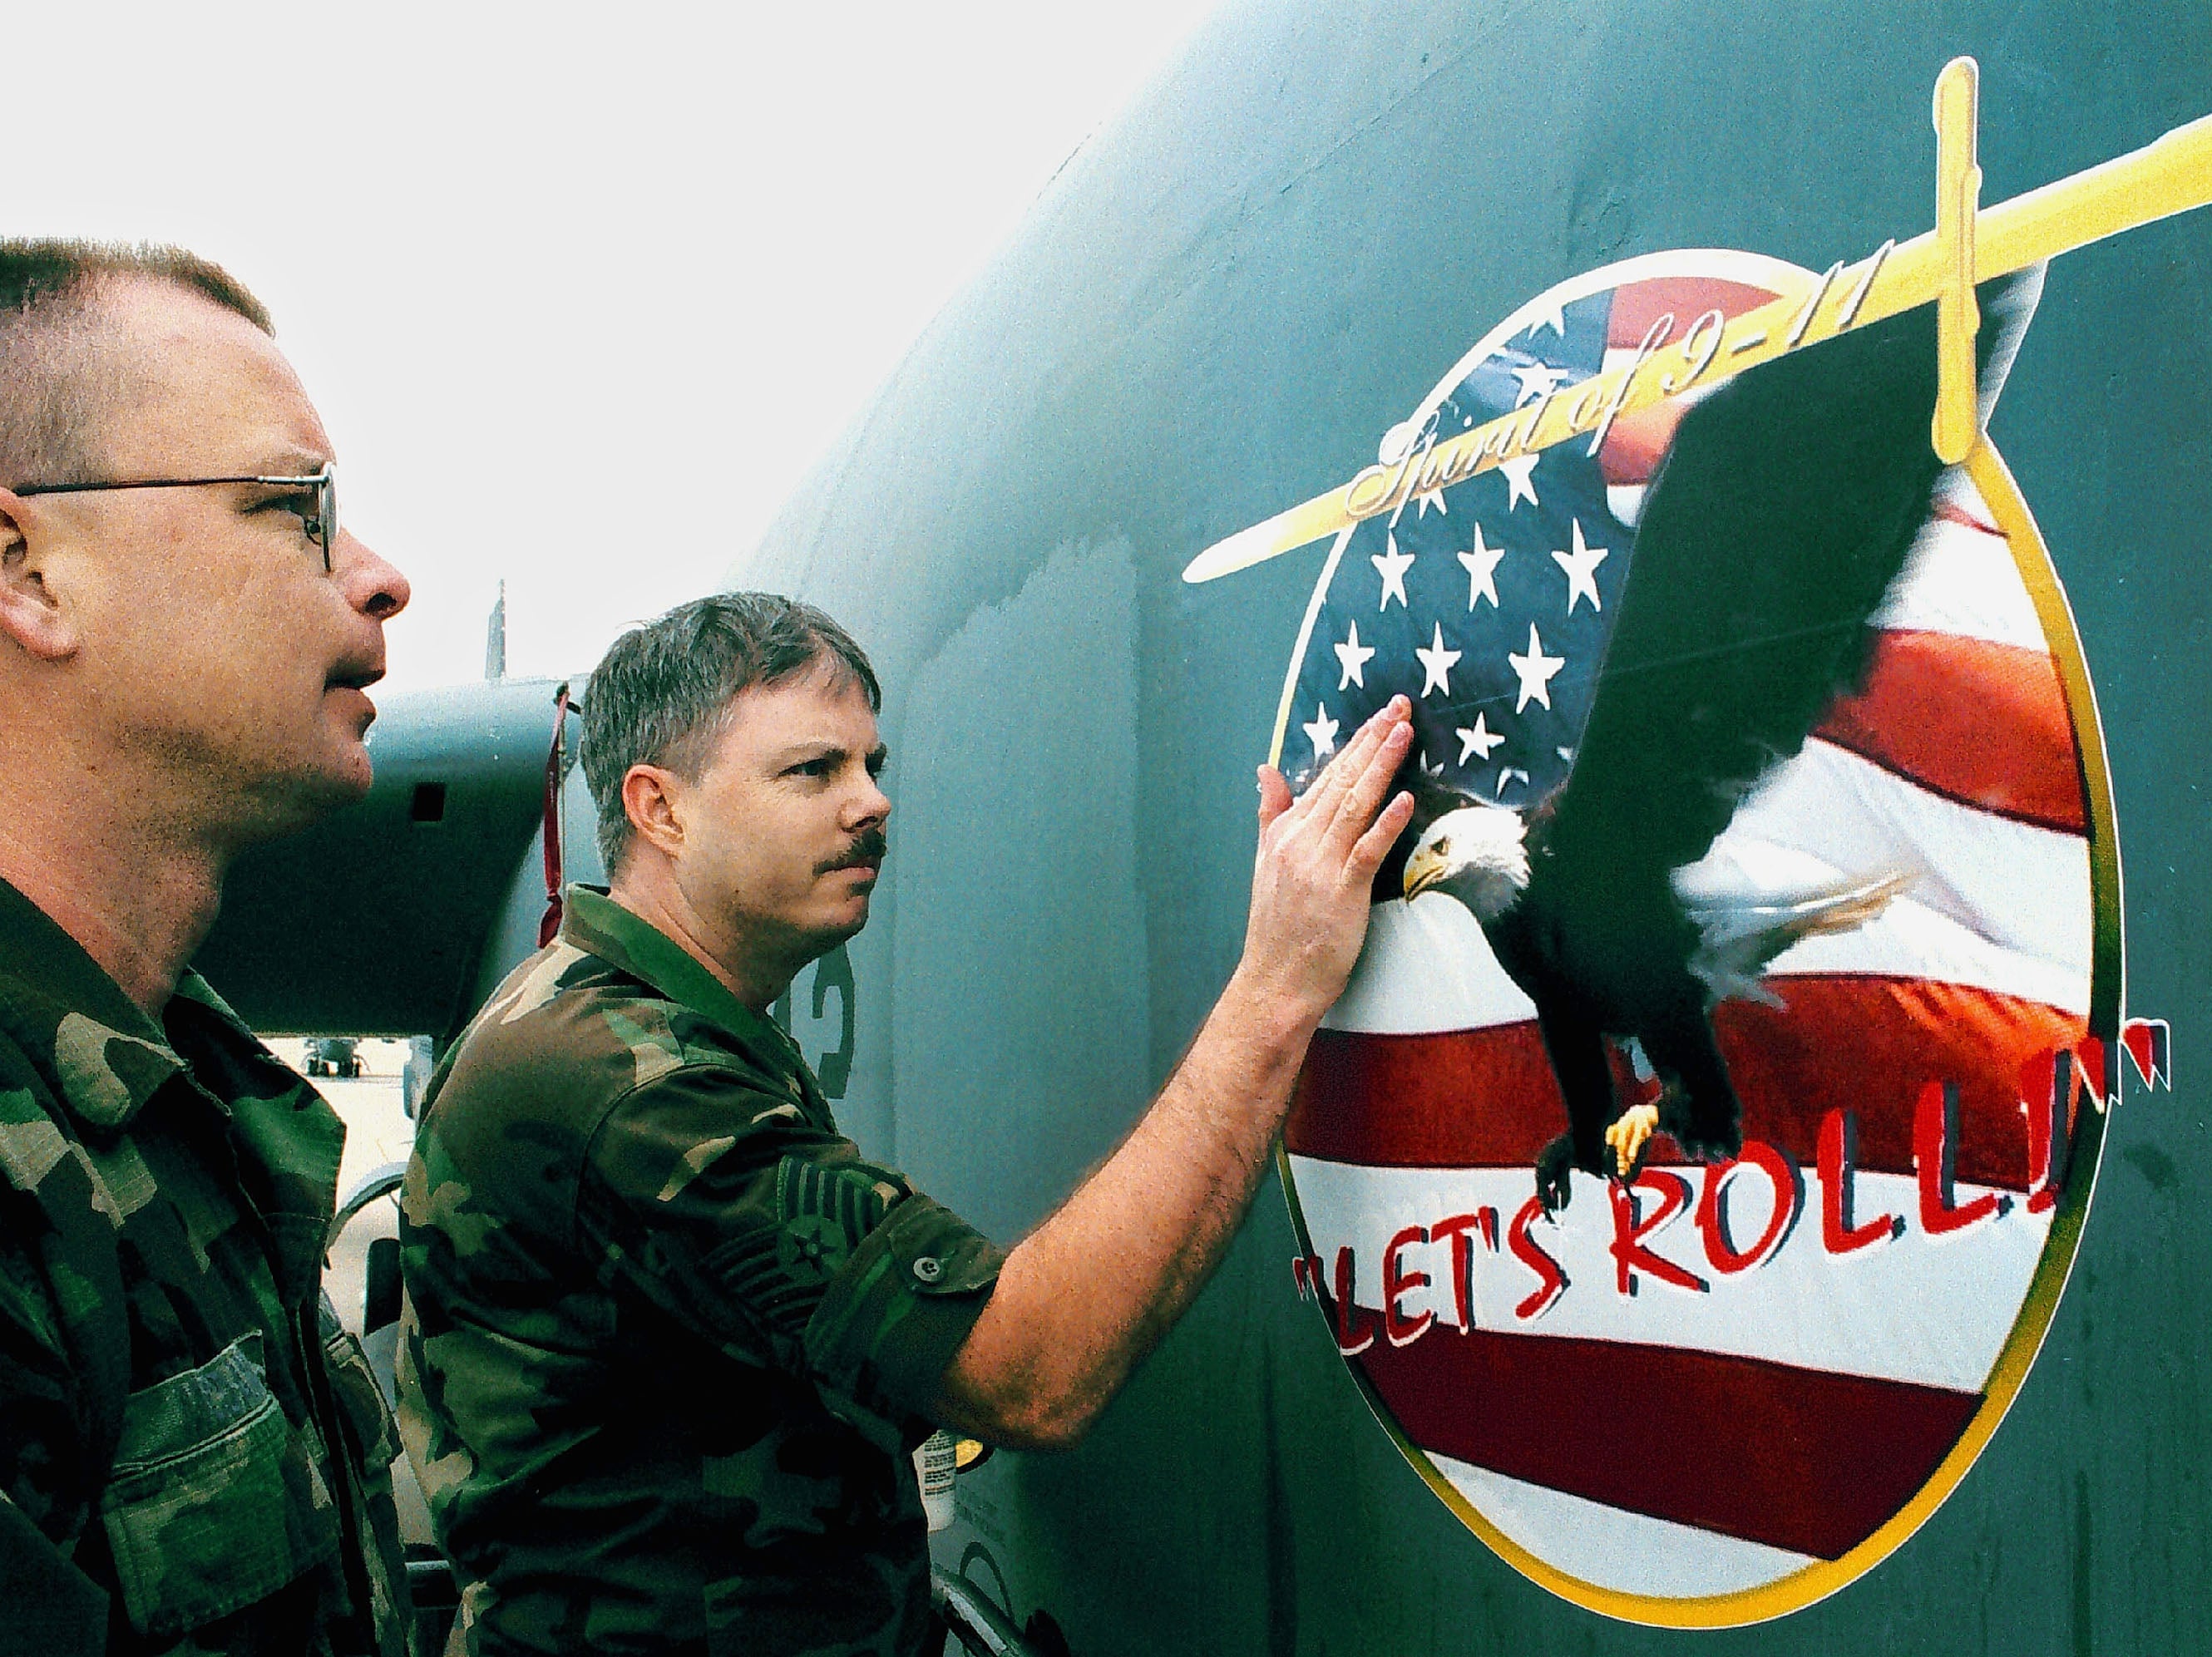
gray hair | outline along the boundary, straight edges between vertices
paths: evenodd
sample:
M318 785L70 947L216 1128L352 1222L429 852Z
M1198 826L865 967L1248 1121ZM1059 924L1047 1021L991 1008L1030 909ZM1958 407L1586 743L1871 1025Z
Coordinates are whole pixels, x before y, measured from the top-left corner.
M619 636L592 676L581 719L580 762L598 811L597 838L605 868L612 876L629 847L634 834L622 798L623 780L635 764L658 765L688 778L696 776L726 727L733 700L748 688L777 683L821 663L864 687L872 707L881 708L880 684L863 649L837 622L815 606L769 592L716 594L688 603Z
M133 246L76 240L0 238L0 483L7 486L90 481L103 420L129 395L131 363L118 352L100 313L100 299L115 283L136 278L161 282L196 293L273 335L269 313L255 297L220 267L179 248L147 244Z

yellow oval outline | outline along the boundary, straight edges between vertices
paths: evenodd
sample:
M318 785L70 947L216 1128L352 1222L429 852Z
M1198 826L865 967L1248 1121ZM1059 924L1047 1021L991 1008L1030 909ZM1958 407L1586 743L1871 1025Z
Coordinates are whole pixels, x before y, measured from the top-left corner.
M1495 1553L1522 1575L1571 1603L1620 1620L1661 1628L1715 1629L1755 1624L1803 1609L1852 1583L1900 1546L1948 1498L1995 1433L2038 1357L2070 1275L2100 1167L2105 1118L2102 1108L2078 1111L2068 1162L2087 1177L2069 1179L2011 1332L1993 1363L1982 1402L1949 1453L1898 1514L1840 1558L1816 1563L1755 1588L1705 1596L1647 1595L1601 1587L1562 1571L1506 1537L1445 1478L1403 1431L1357 1365L1340 1360L1386 1434L1437 1497ZM2087 1030L2111 1049L2119 1038L2124 996L2124 915L2116 815L2099 710L2075 622L2039 525L2008 467L1985 434L1964 462L2006 539L2059 672L2075 737L2087 806L2094 937ZM1686 250L1674 254L1647 254L1570 278L1518 308L1476 349L1504 343L1511 324L1537 316L1551 294L1571 290L1570 300L1656 275L1719 276L1698 259L1755 260L1765 273L1793 272L1808 291L1818 274L1762 256L1718 250ZM1279 763L1297 675L1351 531L1340 535L1316 582L1293 653L1271 743L1270 763ZM1302 1254L1313 1253L1287 1151L1277 1143L1277 1168ZM1439 401L1470 366L1471 349L1422 406ZM1632 272L1605 284L1597 280L1616 272Z

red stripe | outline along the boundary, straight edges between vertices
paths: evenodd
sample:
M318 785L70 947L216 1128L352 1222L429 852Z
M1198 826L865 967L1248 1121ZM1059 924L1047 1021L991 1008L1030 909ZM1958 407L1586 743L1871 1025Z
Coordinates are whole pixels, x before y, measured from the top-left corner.
M1607 348L1632 350L1640 345L1649 327L1662 314L1673 314L1675 322L1668 340L1678 343L1698 316L1717 307L1729 319L1770 302L1776 295L1756 287L1704 277L1685 276L1644 281L1616 290L1608 318ZM1678 398L1620 416L1612 426L1598 457L1604 482L1609 486L1647 484L1689 404Z
M1917 979L1808 974L1767 980L1787 1010L1731 1000L1717 1011L1716 1029L1744 1109L1744 1133L1814 1166L1822 1119L1833 1108L1854 1112L1858 1126L1857 1166L1866 1171L1912 1174L1913 1108L1926 1080L1957 1081L1960 1091L1954 1177L1967 1183L2025 1191L2029 1182L2029 1155L2018 1078L2030 1059L2081 1041L2087 1028L2081 1017L1993 992ZM1322 1031L1314 1038L1284 1132L1285 1147L1296 1154L1370 1166L1462 1168L1530 1166L1542 1146L1565 1128L1565 1107L1533 1021L1472 1030L1407 1035Z
M1379 1340L1355 1359L1407 1435L1423 1448L1507 1476L1620 1508L1823 1558L1836 1558L1870 1536L1927 1482L1981 1404L1979 1395L1723 1355L1572 1338L1550 1338L1439 1326L1401 1348Z
M1620 416L1610 429L1598 457L1603 481L1608 487L1642 486L1649 483L1690 404L1688 401L1678 398Z
M1834 703L1814 733L1949 799L2038 826L2076 835L2087 832L2087 816L2073 727L2057 665L2045 651L1947 634L1899 630L1878 632L1866 689Z
M1992 524L1977 516L1954 500L1946 499L1938 501L1930 516L1983 533L2003 538L2002 532Z
M1668 342L1679 342L1698 315L1716 307L1730 319L1771 302L1778 295L1759 287L1705 276L1688 276L1645 279L1616 289L1608 318L1607 347L1632 350L1639 345L1651 324L1662 315L1671 313L1675 319Z

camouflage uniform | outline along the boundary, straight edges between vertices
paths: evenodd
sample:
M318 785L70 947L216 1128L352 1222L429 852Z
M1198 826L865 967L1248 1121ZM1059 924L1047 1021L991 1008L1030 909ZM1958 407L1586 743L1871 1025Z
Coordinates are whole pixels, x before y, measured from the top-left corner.
M398 1438L357 1341L341 1329L319 1282L344 1129L325 1101L265 1050L204 982L188 972L157 1024L137 1008L66 933L12 887L0 881L0 1648L52 1653L179 1651L321 1657L403 1651L404 1582L387 1470Z
M918 1413L981 1311L1002 1258L988 1241L838 1135L821 1091L793 1044L670 939L596 890L572 888L561 935L505 981L432 1082L403 1197L402 1241L409 1298L400 1364L401 1425L439 1533L465 1587L451 1652L742 1653L752 1657L935 1652L925 1526L908 1454L932 1426Z

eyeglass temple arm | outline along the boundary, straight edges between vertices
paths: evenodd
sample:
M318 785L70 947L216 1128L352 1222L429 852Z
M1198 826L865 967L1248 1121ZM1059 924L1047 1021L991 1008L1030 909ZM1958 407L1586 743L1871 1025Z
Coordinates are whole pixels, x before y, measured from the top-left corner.
M21 497L62 493L102 492L144 489L197 486L234 483L302 486L322 483L331 480L333 469L326 467L317 473L303 475L240 475L185 479L125 481L20 486L9 491Z

